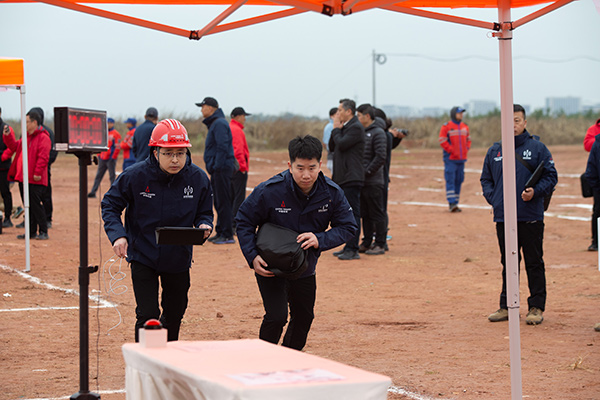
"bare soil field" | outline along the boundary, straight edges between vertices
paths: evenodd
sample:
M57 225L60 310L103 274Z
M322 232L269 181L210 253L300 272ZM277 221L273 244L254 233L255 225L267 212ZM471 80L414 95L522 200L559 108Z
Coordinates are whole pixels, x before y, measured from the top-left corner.
M317 296L316 315L305 352L392 377L388 399L508 399L511 395L508 322L490 323L486 316L497 309L501 280L500 257L491 210L482 196L479 177L485 149L473 149L470 156L461 198L462 213L449 213L445 200L441 150L409 149L403 145L393 153L389 199L390 234L389 251L383 256L361 256L360 260L342 261L324 252L317 267ZM24 230L6 227L0 237L0 400L66 398L80 390L78 291L79 242L78 163L74 155L61 154L52 169L55 214L49 241L31 241L31 272L25 274L25 242L15 237ZM600 334L591 327L600 320L600 276L597 253L586 251L590 241L591 199L582 199L578 176L584 171L587 155L580 146L551 146L560 180L546 217L545 250L548 297L544 322L538 326L526 326L527 296L526 274L522 274L520 321L523 393L525 399L587 400L600 399ZM189 305L179 339L184 340L225 340L257 337L263 309L255 280L237 245L206 245L195 247ZM104 302L90 301L90 388L109 400L125 400L124 386L125 368L120 346L133 341L134 301L127 263L116 260L100 223L100 199L89 199L89 264L99 266L99 272L91 275L90 293ZM252 153L248 189L286 168L287 152L257 153ZM88 167L88 184L90 188L97 168ZM12 187L16 205L21 203L17 188ZM194 160L203 168L202 154L194 154ZM100 192L108 190L107 175Z

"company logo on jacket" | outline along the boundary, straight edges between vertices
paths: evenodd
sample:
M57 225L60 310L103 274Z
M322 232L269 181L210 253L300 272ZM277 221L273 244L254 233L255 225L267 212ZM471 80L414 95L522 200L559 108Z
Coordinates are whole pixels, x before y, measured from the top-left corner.
M502 161L502 156L501 151L498 151L498 153L496 157L494 157L494 161Z
M152 198L157 194L150 192L149 186L147 186L145 190L146 191L140 192L140 195L147 198Z
M532 153L531 150L527 149L523 151L523 159L526 160L531 160Z
M183 189L184 194L183 197L184 198L190 199L193 198L193 187L192 187L188 185L188 186Z
M329 205L330 204L326 203L317 210L320 213L324 212L328 212L328 209Z
M276 207L275 210L276 211L280 213L285 214L291 211L291 208L285 206L285 203L282 199L281 205L280 207Z

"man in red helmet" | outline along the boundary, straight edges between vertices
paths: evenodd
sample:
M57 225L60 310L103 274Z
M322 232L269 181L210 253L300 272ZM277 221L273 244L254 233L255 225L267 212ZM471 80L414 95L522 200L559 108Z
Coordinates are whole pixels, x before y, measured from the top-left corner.
M157 227L197 227L207 229L204 234L207 239L213 228L213 212L212 191L209 179L205 172L193 163L188 149L191 145L185 128L178 120L166 119L157 124L153 131L148 145L151 149L150 156L143 161L132 165L120 174L102 200L102 215L105 231L118 257L126 257L131 266L131 272L136 304L135 340L138 341L138 330L148 319L159 319L167 330L168 341L178 340L181 321L187 308L193 245L160 245L156 243L155 232ZM162 289L161 310L158 305L159 282ZM121 219L121 213L125 210L125 225Z

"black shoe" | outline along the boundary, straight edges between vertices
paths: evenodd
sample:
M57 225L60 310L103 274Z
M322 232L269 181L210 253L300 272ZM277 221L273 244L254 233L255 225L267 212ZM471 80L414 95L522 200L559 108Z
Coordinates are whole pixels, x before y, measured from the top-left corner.
M360 259L360 256L358 252L359 251L347 250L338 256L338 259L343 260L353 260Z
M367 246L363 244L362 243L359 247L358 252L360 253L364 253L371 249L373 247L371 246Z
M2 224L3 229L4 228L8 228L13 227L13 225L10 219L5 219Z
M339 250L341 251L333 252L333 256L338 257L345 252L343 251L345 250Z
M17 239L25 239L25 234L19 234L18 236L17 234ZM30 239L37 239L38 237L38 235L34 235L36 236L31 236Z
M596 242L593 242L588 248L587 250L590 251L598 251L598 246Z
M385 251L389 251L389 247L387 243L385 243L384 248Z
M52 228L52 221L47 221L47 227L48 229Z
M24 228L24 221L16 225L17 228Z
M35 239L40 240L48 240L49 238L48 234L44 232L43 232L39 234L35 237Z
M366 252L367 255L381 255L385 253L385 249L382 247L375 245L375 246L368 250Z
M87 194L87 197L90 198L96 198L96 197L95 193L90 192L90 193Z
M217 239L221 239L221 235L216 235L216 234L211 237L207 239L207 241L212 242L216 241Z

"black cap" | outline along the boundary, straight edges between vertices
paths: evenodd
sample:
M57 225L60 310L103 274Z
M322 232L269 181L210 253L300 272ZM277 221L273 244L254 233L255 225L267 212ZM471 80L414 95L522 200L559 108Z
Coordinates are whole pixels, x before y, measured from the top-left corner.
M194 103L199 107L203 107L201 106L206 105L216 108L220 108L216 99L212 97L205 97L202 102L198 103Z
M241 107L237 107L232 110L231 115L232 118L238 116L243 115L248 116L252 115L252 114L245 112L245 110Z
M158 113L157 109L153 107L149 107L147 110L145 115L149 117L156 118L158 118Z

